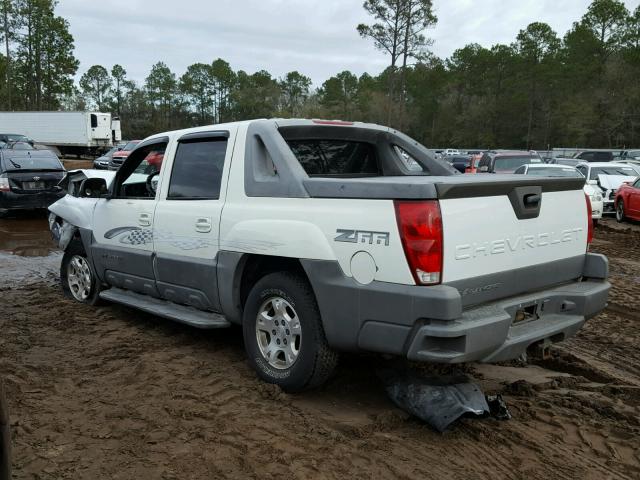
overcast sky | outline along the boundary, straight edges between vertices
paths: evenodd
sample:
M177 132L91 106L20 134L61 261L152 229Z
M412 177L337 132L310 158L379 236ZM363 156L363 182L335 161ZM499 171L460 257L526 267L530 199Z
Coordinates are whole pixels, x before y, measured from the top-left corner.
M81 63L79 75L95 63L109 68L116 63L123 65L132 79L142 82L155 62L164 61L179 76L189 64L200 62L208 63L219 57L228 61L234 70L242 69L250 73L264 68L278 78L289 71L297 70L311 77L316 87L329 77L343 70L378 74L387 65L388 59L375 49L371 41L360 38L355 29L357 24L371 21L362 7L362 0L113 0L99 2L92 0L61 0L56 12L68 20L75 40L76 54ZM520 29L535 21L547 22L561 37L584 13L591 0L432 0L439 23L427 33L434 41L432 51L439 56L447 57L456 49L473 42L488 46L498 43L511 43ZM640 0L626 0L627 9L636 9Z

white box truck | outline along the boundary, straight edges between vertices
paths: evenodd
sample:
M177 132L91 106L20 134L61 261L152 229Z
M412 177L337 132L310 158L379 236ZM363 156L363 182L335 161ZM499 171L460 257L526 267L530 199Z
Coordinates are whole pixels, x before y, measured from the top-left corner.
M0 112L0 133L23 134L40 144L57 149L60 155L96 155L110 148L121 139L120 122L119 117L112 117L110 113L94 112L65 112L42 111L38 112Z

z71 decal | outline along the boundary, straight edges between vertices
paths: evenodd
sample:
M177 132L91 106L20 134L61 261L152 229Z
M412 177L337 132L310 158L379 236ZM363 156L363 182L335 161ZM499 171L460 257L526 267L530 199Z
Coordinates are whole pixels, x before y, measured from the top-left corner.
M389 232L370 231L343 229L337 229L335 233L339 234L333 240L337 242L356 243L364 243L382 245L388 246L390 236Z

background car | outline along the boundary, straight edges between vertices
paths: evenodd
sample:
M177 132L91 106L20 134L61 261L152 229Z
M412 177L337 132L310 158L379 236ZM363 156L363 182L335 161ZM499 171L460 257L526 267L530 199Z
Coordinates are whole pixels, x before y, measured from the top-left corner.
M622 160L635 160L640 161L640 150L625 150L620 153L620 155L619 159Z
M574 154L573 158L582 160L586 162L610 162L614 160L614 156L612 151L592 150L594 151L579 151Z
M0 142L7 144L17 142L21 142L28 143L32 145L34 144L34 141L26 136L21 134L0 133Z
M118 170L124 161L129 155L134 148L142 141L140 140L132 140L127 143L122 149L113 153L110 161L108 165L108 170Z
M616 192L615 201L616 221L621 222L630 219L640 221L640 177L633 182L624 182Z
M565 165L574 167L581 163L583 163L583 161L579 159L568 158L564 157L553 157L548 163L550 164Z
M108 169L109 164L112 158L114 153L120 150L118 146L112 148L101 156L95 159L93 164L93 168L98 169Z
M521 166L527 164L543 164L539 155L526 151L494 150L484 153L478 164L478 173L512 173Z
M31 144L23 142L7 143L0 151L0 217L12 211L23 210L44 209L64 195L58 184L64 176L65 170L57 156L49 150L36 150Z
M444 157L444 160L448 162L457 170L462 173L465 173L465 169L470 166L471 158L469 155L455 154L457 155L452 155Z
M631 166L619 163L611 162L584 162L577 165L576 169L586 177L589 184L600 188L603 196L603 213L615 213L615 208L614 202L617 189L625 182L634 181L638 175L635 170Z
M636 160L619 160L621 161L616 161L616 163L624 164L629 166L635 170L639 177L640 175L640 161Z
M586 178L575 168L570 166L547 164L528 164L520 167L513 173L518 174L523 174L535 176L556 177L579 177L585 179L585 184L583 188L591 203L592 213L592 218L595 224L602 217L603 209L603 196L601 190L597 187L586 182Z

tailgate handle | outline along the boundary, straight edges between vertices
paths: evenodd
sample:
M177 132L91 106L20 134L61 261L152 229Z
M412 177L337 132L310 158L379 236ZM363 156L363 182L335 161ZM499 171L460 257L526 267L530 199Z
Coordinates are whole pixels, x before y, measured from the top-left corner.
M533 207L537 206L540 202L541 198L541 194L529 194L524 196L524 203L526 207Z

